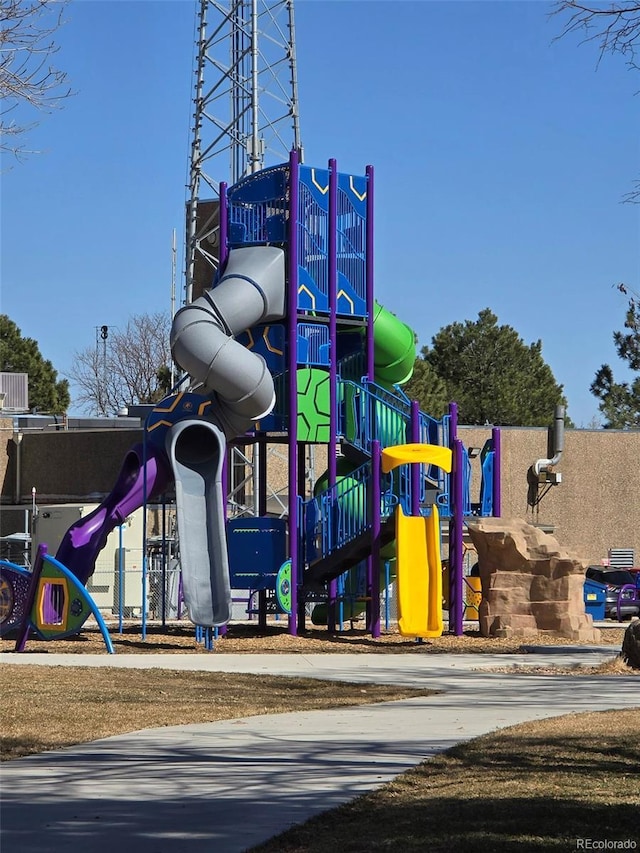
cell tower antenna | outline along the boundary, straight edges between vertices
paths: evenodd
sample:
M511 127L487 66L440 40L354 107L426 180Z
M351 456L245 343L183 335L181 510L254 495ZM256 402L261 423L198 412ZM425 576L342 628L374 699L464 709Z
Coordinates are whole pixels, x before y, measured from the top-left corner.
M193 124L189 175L186 236L185 302L191 302L204 286L210 286L218 264L218 198L220 183L233 184L246 175L287 160L291 150L295 149L302 155L299 121L295 43L294 0L198 0Z

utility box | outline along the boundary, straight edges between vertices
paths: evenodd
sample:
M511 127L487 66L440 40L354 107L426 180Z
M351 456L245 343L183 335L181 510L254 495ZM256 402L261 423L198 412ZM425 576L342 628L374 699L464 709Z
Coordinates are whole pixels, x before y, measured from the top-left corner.
M99 609L108 614L117 613L121 601L126 616L141 616L142 609L143 511L138 510L126 519L121 528L117 527L107 537L106 546L98 553L94 572L87 582L86 587ZM91 513L99 504L63 504L39 506L32 525L32 561L36 554L38 546L42 543L47 545L48 554L54 557L62 540L71 526ZM119 586L121 568L123 573L122 599Z
M32 543L31 560L33 565L39 545L45 544L49 555L54 556L67 530L76 522L96 508L98 504L60 504L39 506L32 519Z
M606 593L607 589L606 585L590 579L586 579L584 583L584 596L585 612L591 615L594 620L605 620L605 615Z

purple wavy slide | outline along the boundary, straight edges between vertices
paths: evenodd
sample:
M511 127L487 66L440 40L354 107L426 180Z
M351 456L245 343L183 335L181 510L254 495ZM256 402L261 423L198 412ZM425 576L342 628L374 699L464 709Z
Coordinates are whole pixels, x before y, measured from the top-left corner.
M54 557L65 566L84 584L94 572L97 556L105 545L108 536L114 528L122 524L129 515L155 496L161 494L172 477L164 451L149 444L146 449L146 460L143 445L138 443L127 452L114 489L95 510L72 525L65 535Z

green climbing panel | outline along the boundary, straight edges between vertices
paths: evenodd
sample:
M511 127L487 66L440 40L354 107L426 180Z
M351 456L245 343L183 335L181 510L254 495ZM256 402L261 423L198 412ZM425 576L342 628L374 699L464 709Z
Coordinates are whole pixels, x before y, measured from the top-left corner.
M318 443L325 443L329 441L330 435L330 390L329 373L326 369L315 368L298 368L297 375L298 398L297 402L298 408L297 437L299 441Z

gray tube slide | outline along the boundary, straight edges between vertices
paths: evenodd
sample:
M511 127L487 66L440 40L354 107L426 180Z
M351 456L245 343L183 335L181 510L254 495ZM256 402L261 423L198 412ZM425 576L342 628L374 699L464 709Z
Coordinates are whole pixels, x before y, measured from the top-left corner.
M205 420L182 420L169 429L165 444L176 482L177 517L184 595L190 618L196 625L213 626L227 623L232 612L224 509L226 500L222 486L222 466L225 456L226 440L243 434L254 421L266 416L276 403L273 379L263 359L234 340L234 336L256 325L281 319L285 312L285 276L284 251L275 247L248 247L231 251L223 276L216 287L176 313L171 332L171 348L174 360L192 378L196 392L215 400L217 404Z
M177 423L167 434L166 449L175 475L177 512L184 597L187 605L190 619L197 625L216 626L227 624L231 615L231 598L227 550L226 546L222 473L226 442L222 433L214 424L200 420L184 420Z
M284 251L275 247L248 247L231 251L223 277L215 288L178 311L174 318L171 335L171 348L174 360L198 385L197 392L204 395L213 394L219 404L213 417L223 431L227 439L235 437L246 431L254 421L266 416L272 409L275 401L273 379L262 358L234 340L234 336L254 326L283 318L285 310Z

